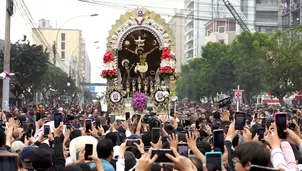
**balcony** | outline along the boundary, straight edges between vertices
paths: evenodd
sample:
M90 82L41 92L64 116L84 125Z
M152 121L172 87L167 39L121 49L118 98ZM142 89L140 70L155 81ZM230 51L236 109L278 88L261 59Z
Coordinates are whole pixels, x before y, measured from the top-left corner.
M295 11L300 9L300 2L297 0L295 1L294 1L293 5L291 7L291 12L295 12Z
M185 35L186 35L193 31L193 29L194 28L190 27L189 28L185 30Z
M190 36L185 39L185 44L190 43L188 42L193 41L193 36Z
M191 52L192 52L193 55L193 47L191 47L186 49L185 50L185 54Z
M191 24L192 26L193 24L193 20L194 22L193 15L192 18L186 18L186 21L185 26L187 26Z
M185 6L187 7L193 4L194 4L194 0L185 0Z
M275 12L279 11L279 7L278 4L256 4L256 11L277 11Z

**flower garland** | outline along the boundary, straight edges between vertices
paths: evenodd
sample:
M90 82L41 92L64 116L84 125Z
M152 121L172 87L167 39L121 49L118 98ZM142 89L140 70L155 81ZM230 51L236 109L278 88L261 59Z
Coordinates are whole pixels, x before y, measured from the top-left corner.
M174 53L169 50L171 49L167 48L164 48L162 52L160 68L159 69L160 74L167 76L170 76L174 74L175 72L175 64L176 62L174 58Z
M118 73L116 69L115 70L115 65L114 61L115 59L114 55L113 55L111 50L107 51L104 55L103 59L104 67L105 68L100 75L101 75L102 78L111 79L117 78Z
M142 110L146 108L147 106L147 96L143 93L137 91L137 93L136 91L132 98L132 107L137 110Z
M103 70L101 74L101 76L102 78L111 79L117 78L118 73L116 69L109 69L107 70Z

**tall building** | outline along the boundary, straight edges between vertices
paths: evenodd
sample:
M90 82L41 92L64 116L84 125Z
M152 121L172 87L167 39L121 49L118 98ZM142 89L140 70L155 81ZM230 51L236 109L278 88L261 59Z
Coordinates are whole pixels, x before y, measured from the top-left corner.
M84 67L85 65L84 70L84 82L87 83L91 83L91 63L88 55L86 52L85 57Z
M291 26L295 28L295 27L300 25L301 27L302 23L301 18L302 18L301 7L302 0L279 0L277 1L281 3L281 11L280 9L282 25L281 28L284 30Z
M244 14L248 20L249 22L249 26L253 26L256 32L263 32L270 33L279 27L281 23L280 14L280 10L281 0L244 0L241 5L241 9Z
M232 42L235 39L236 35L236 21L232 18L224 18L226 19L221 18L220 19L216 19L212 20L205 24L205 44L209 43L210 42L218 42L228 44Z
M184 48L185 48L184 57L185 63L196 57L201 57L201 48L205 43L205 24L209 21L213 19L220 18L227 18L232 17L230 13L221 0L185 0L184 6L185 18L185 36L184 43L185 41ZM240 8L240 0L229 0L236 8Z
M44 45L42 46L47 47L51 46L56 43L56 66L60 67L64 71L70 75L75 81L77 88L83 80L84 69L83 62L85 58L85 42L82 37L82 31L77 29L60 29L52 28L50 24L49 20L43 20L45 19L39 21L39 28L32 28L32 38L34 43ZM38 35L36 30L38 30L44 35L45 39L44 40ZM55 49L52 49L53 52Z
M0 38L0 51L4 51L4 40L1 40Z
M181 72L181 67L184 63L184 32L185 20L183 16L184 15L183 10L179 10L175 9L175 14L171 19L169 22L170 27L172 30L175 43L175 49L176 65L176 72Z

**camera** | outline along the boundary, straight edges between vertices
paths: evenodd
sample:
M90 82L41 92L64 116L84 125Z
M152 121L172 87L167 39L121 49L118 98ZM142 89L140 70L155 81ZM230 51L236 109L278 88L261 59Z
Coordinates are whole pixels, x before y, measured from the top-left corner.
M226 97L226 98L219 100L218 103L219 108L228 107L230 106L232 102L231 97Z
M161 125L161 120L160 120L156 117L156 113L150 112L150 113L143 116L142 121L143 123L148 124L149 124L150 129L152 129L154 127L160 127Z

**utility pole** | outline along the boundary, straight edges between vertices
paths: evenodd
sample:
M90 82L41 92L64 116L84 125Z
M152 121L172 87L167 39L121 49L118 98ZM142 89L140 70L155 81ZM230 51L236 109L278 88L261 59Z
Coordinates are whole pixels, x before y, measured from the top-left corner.
M11 44L10 37L11 21L11 17L13 14L13 0L6 0L6 7L5 30L5 37L4 54L4 58L3 67L4 71L9 72L10 72L10 54ZM4 111L8 111L9 109L9 101L10 83L10 77L3 79L2 98L2 108Z

